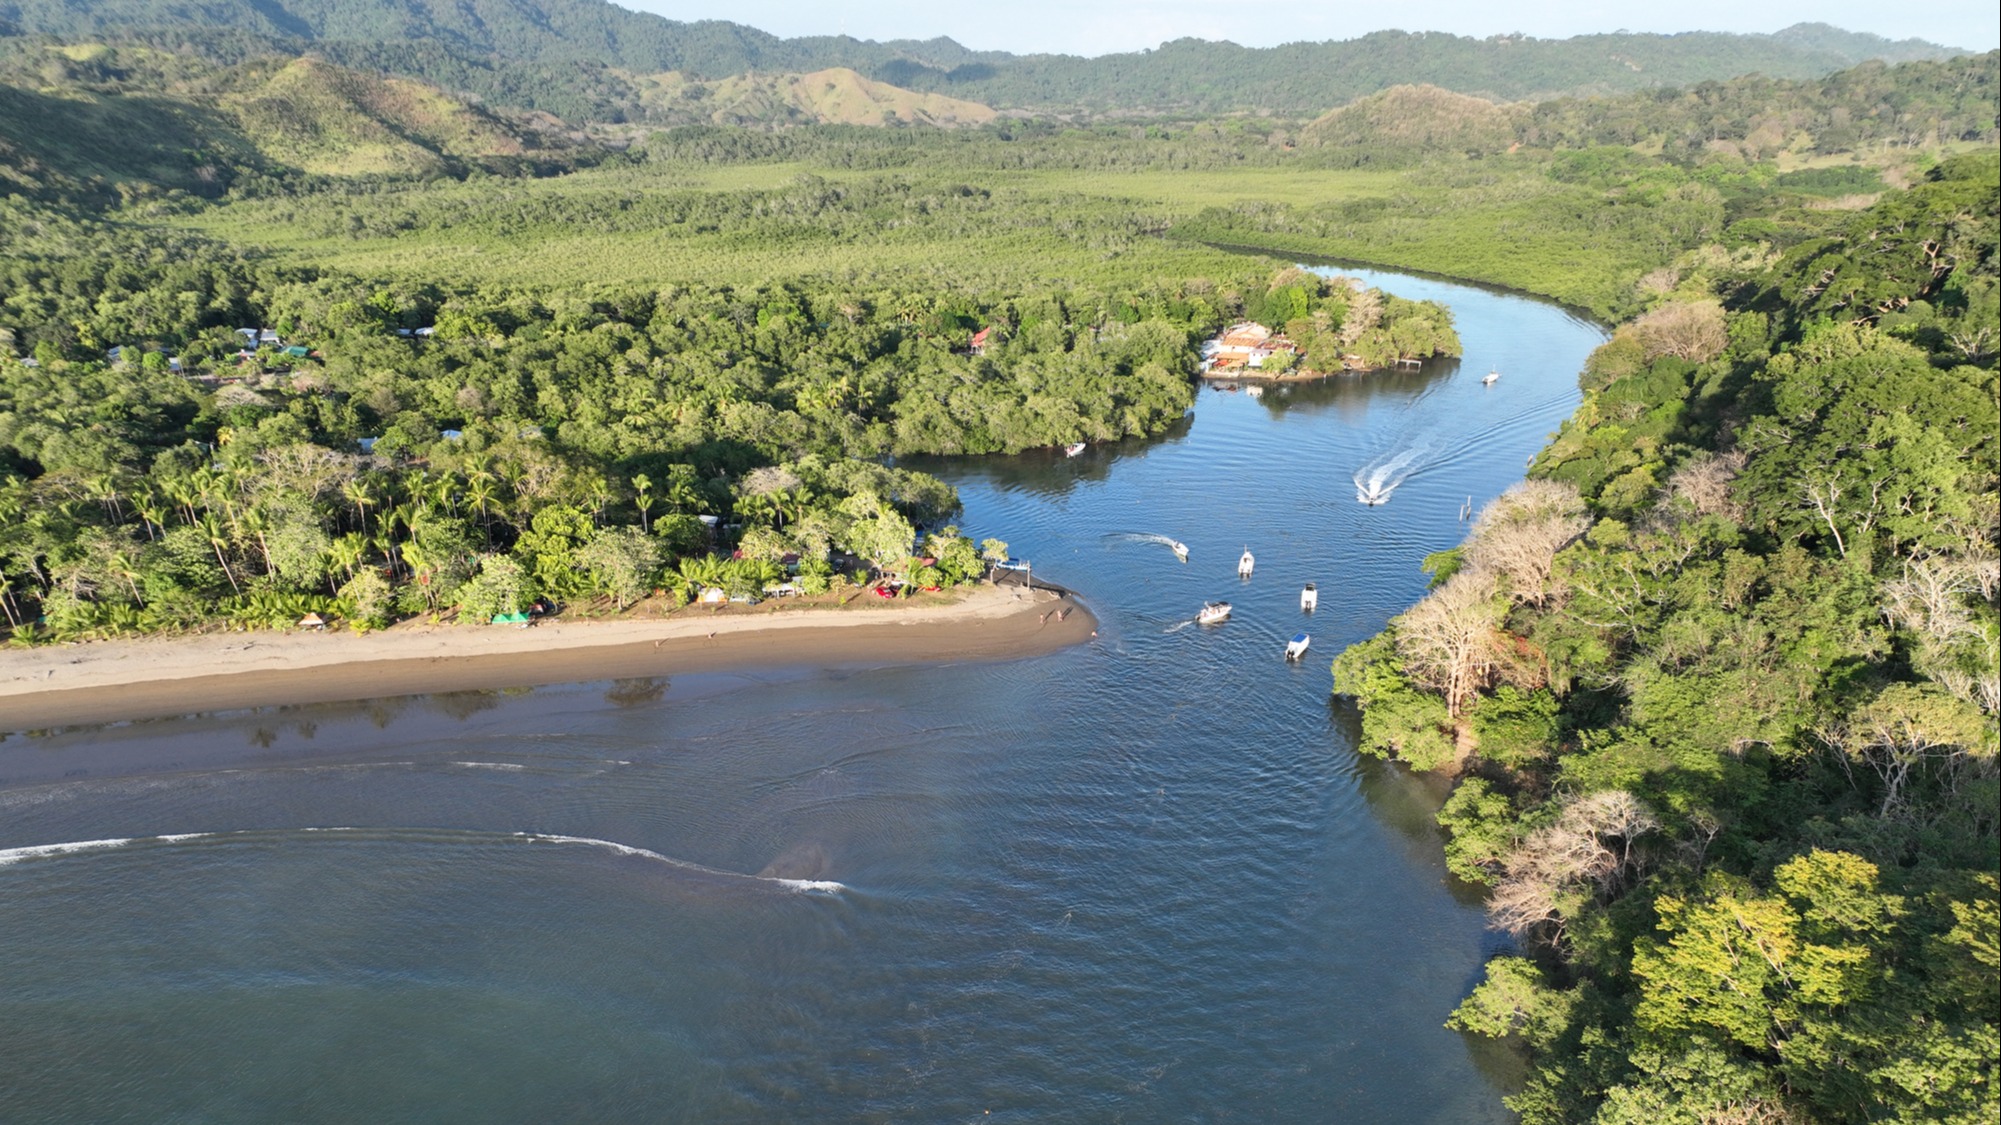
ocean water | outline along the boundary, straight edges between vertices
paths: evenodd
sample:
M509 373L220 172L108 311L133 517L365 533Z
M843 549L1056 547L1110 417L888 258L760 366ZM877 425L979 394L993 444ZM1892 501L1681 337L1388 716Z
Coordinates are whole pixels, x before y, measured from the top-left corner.
M1418 560L1463 536L1461 509L1499 494L1576 402L1575 375L1601 330L1550 304L1435 281L1363 271L1393 292L1452 304L1467 351L1465 361L1250 393L1207 388L1186 423L1161 440L922 465L959 485L969 532L1005 538L1041 577L1073 588L1102 619L1098 639L1057 655L1007 663L714 674L207 715L0 740L0 1122L1500 1121L1515 1060L1441 1026L1501 941L1484 926L1477 893L1446 875L1434 824L1438 784L1354 754L1355 716L1330 699L1328 661L1423 593ZM1235 605L1223 626L1191 623L1212 599ZM1308 658L1286 664L1285 640L1310 633ZM1379 507L1357 503L1366 482L1389 494ZM1309 580L1321 596L1311 616L1297 602Z

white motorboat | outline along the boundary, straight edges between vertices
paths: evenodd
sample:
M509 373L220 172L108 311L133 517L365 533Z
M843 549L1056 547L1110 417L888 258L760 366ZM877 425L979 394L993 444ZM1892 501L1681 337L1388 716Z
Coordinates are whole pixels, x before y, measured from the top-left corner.
M1207 602L1199 612L1196 619L1198 624L1218 624L1228 619L1232 608L1229 602Z
M1303 612L1313 612L1317 607L1317 588L1315 583L1307 582L1302 590L1300 598L1300 607Z
M1074 442L1064 447L1065 454L1070 457L1074 457L1081 454L1086 448L1086 443L1082 442Z
M1490 385L1496 382L1500 377L1500 373L1496 369L1491 371L1481 379L1483 385Z
M1296 634L1287 644L1284 653L1286 661L1297 661L1303 658L1310 644L1310 636L1305 633Z
M1171 549L1180 561L1186 562L1188 557L1188 549L1185 544L1179 541L1170 541L1169 545Z
M1240 578L1248 578L1252 576L1255 563L1253 554L1246 548L1239 560L1237 571Z

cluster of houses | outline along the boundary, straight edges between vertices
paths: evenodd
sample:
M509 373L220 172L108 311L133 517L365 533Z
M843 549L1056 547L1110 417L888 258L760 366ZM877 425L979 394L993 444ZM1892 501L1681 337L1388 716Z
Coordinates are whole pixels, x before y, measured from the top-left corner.
M1201 348L1202 370L1205 374L1261 369L1269 357L1280 352L1296 353L1296 345L1285 336L1255 322L1244 321L1231 325L1216 337L1204 343Z

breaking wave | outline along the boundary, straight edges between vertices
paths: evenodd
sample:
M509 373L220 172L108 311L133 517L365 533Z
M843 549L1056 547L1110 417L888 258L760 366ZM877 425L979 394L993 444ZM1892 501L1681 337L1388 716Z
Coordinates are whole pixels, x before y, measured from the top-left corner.
M295 833L336 834L382 840L488 842L586 846L663 865L682 873L734 883L762 884L802 893L837 893L849 889L838 881L793 879L731 872L672 858L651 850L595 838L527 832L504 833L454 830L378 829L351 827L310 827L291 830L245 830L117 838L32 845L0 849L0 868L31 860L51 859L80 853L128 848L177 845L195 841L269 839Z

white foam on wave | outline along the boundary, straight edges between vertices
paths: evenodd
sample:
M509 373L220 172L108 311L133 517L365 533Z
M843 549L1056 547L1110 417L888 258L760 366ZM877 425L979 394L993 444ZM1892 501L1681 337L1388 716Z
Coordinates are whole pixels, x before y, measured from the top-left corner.
M788 879L759 876L748 876L760 880L777 884L802 893L839 893L848 889L845 885L837 881Z
M474 839L482 837L521 840L530 842L590 846L625 856L645 859L688 873L731 881L743 881L780 887L799 893L839 893L849 889L837 881L778 878L725 871L669 857L647 849L596 838L524 832L505 834L470 831L463 834ZM393 836L419 830L377 829L339 826L284 830L256 829L220 832L203 832L65 842L0 849L0 868L28 860L127 847L137 844L177 844L200 839L247 837L268 837L291 830L302 834L368 834Z
M450 764L458 767L508 771L519 771L525 769L524 765L517 763L503 763L472 761L455 761Z
M26 846L0 850L0 866L7 866L23 860L64 855L81 852L118 848L134 843L136 838L110 838L106 839Z

